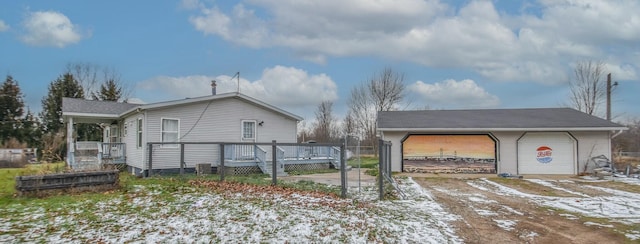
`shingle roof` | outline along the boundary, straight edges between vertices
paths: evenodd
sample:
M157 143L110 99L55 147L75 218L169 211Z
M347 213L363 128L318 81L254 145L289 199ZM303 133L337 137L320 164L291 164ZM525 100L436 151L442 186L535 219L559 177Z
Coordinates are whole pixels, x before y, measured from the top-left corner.
M108 117L115 116L122 116L126 113L131 112L135 107L143 110L163 108L193 103L230 98L237 98L276 112L284 115L294 120L301 121L302 117L291 113L251 97L238 93L224 93L220 94L198 97L141 105L142 104L132 104L107 101L101 101L72 98L63 98L62 103L62 109L63 115L77 114L94 115L108 115Z
M122 103L118 102L108 101L88 100L76 98L66 98L66 97L62 99L62 113L75 113L98 114L107 114L118 115L126 111L135 107L140 106L139 104Z
M622 125L615 123L569 108L534 108L530 109L490 109L468 110L435 110L413 111L391 111L378 113L378 130L425 130L448 129L468 130L475 129L500 129L505 130L530 129L534 128L543 129L587 129L591 130L598 129L606 130L615 129L626 129Z

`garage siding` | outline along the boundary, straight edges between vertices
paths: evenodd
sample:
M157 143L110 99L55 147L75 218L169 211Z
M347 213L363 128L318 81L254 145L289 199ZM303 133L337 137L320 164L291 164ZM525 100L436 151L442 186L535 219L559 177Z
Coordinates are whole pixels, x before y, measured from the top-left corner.
M611 160L611 146L609 138L612 134L608 131L597 131L595 132L571 132L572 135L577 139L578 143L578 173L589 172L595 168L592 164L588 164L589 158L597 156L604 155ZM585 169L585 165L587 166Z
M609 136L611 135L609 131L583 131L581 132L569 132L577 140L577 159L578 165L576 171L581 174L586 169L588 173L594 166L586 164L592 156L604 155L608 158L611 158L611 146L609 142ZM497 148L497 173L507 173L518 174L518 167L517 140L526 132L522 131L511 131L509 132L502 131L490 132L498 141ZM402 169L402 139L410 133L408 132L391 132L387 131L383 133L383 139L392 142L392 170L399 173Z
M523 132L491 132L498 141L498 152L497 173L510 173L515 174L517 171L517 139L522 136Z
M518 174L577 174L576 157L576 140L566 132L528 132L518 140Z
M391 153L392 158L391 162L392 166L392 171L397 172L402 172L402 144L401 140L409 133L405 132L385 132L383 136L384 140L392 142Z

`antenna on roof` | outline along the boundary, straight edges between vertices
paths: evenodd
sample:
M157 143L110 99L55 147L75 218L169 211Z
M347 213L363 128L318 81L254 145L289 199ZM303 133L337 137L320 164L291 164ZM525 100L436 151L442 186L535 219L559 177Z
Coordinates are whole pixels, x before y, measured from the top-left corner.
M232 78L237 77L237 93L240 93L240 72L238 72L230 79L234 79Z

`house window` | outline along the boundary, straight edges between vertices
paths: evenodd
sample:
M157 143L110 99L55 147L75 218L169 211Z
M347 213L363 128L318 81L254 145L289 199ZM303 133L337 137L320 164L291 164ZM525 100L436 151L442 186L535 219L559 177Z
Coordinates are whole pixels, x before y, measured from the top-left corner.
M138 148L142 148L142 143L143 127L142 118L139 118L137 121L137 146Z
M178 142L179 140L179 120L175 119L162 119L162 126L161 130L162 142ZM179 146L176 144L166 144L162 146L165 147L172 147L174 148Z
M119 135L118 131L118 127L116 126L112 126L108 129L110 130L109 142L112 143L117 143L118 141L118 135Z
M251 121L245 120L246 121L242 121L242 139L245 140L253 140L255 139L256 123L255 121Z

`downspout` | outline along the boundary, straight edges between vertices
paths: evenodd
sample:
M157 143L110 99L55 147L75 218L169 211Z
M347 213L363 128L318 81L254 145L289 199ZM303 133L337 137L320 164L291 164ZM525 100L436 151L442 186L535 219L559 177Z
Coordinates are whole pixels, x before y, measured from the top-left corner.
M620 130L611 136L611 139L613 139L623 133L624 130L620 129L622 130Z

